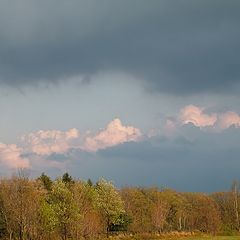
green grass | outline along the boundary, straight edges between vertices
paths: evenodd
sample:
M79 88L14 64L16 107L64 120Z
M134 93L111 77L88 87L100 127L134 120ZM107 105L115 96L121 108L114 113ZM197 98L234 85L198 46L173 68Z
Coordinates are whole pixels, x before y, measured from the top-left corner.
M177 238L171 238L172 240L176 239L189 240L240 240L240 236L220 236L212 237L214 236L210 236L206 237L193 237Z
M167 240L175 240L179 239L184 240L240 240L240 236L217 236L215 237L211 236L207 236L203 237L197 236L199 237L177 237L169 238L165 238ZM165 239L163 237L163 240ZM152 240L154 240L153 238Z
M211 240L209 239L214 240L239 240L240 238L240 236L220 236L212 237L214 236L210 236L208 237L194 237L184 238L187 240Z
M183 237L176 237L158 238L150 237L148 238L144 237L142 238L138 236L139 237L134 236L136 237L131 237L121 238L121 240L240 240L240 236L214 236L216 237L210 236L201 236ZM114 240L118 240L118 238L110 238L108 239Z

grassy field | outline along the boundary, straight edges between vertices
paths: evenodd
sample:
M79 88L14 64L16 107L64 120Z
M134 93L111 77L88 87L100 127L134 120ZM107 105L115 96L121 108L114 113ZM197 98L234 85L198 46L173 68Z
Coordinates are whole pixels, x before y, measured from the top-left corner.
M207 237L191 237L175 238L171 238L169 239L176 240L174 239L191 240L240 240L240 236L220 236L212 237L214 236L209 236Z
M210 236L206 237L191 237L175 238L171 238L172 240L176 239L189 240L240 240L240 236L220 236L212 237L214 236Z
M156 238L152 237L146 238L147 237L140 238L142 237L133 237L121 238L121 240L240 240L240 236L214 236L216 237L210 236L194 236L190 237L178 237ZM111 237L108 239L116 240L119 238L111 238Z
M199 237L180 237L166 238L162 238L162 240L190 240L240 240L240 236L220 236L212 237L214 236L203 237L197 236ZM155 240L154 238L152 239L148 239L151 240ZM132 240L135 240L135 238L132 238ZM140 240L142 239L138 239L136 240ZM145 237L144 240L146 240Z

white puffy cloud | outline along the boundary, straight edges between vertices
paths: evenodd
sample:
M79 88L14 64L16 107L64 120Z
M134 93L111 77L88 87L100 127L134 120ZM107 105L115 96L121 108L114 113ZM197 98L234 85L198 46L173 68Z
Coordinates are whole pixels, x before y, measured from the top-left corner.
M8 168L29 168L30 166L29 160L26 158L24 158L20 155L23 153L23 149L14 144L9 144L0 143L0 164Z
M213 126L216 123L217 119L217 114L213 113L214 114L208 114L204 113L204 108L202 108L192 105L187 105L189 106L185 106L180 112L179 118L182 125L186 124L191 123L198 127L202 128L203 127Z
M28 134L22 138L25 146L25 151L33 153L40 155L50 155L54 153L61 154L68 152L71 148L80 149L84 151L93 152L109 147L126 142L139 140L142 135L140 129L130 126L124 126L119 119L115 119L109 123L105 129L100 131L96 135L91 135L89 132L85 134L80 135L78 130L74 128L67 131L52 130L44 131L43 130L33 133Z
M35 133L31 133L27 135L22 138L25 143L27 150L34 153L41 155L50 155L53 153L64 153L74 146L74 140L79 138L79 133L77 129L74 128L67 131L52 130L48 130L46 131L41 130Z
M139 129L132 126L126 126L122 125L120 119L114 119L113 121L109 123L105 129L96 134L96 135L92 137L88 136L85 141L83 148L83 150L90 151L96 151L100 149L104 149L108 147L114 146L125 142L134 141L138 141L141 137L142 135L140 130Z

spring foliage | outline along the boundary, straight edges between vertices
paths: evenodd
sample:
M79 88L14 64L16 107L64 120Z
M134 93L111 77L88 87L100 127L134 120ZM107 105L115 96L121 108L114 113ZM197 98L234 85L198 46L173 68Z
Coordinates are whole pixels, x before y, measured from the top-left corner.
M113 232L142 233L156 233L165 234L172 231L185 232L199 231L205 233L211 233L215 234L221 232L231 234L239 231L239 202L238 183L228 192L222 192L210 194L196 193L182 193L167 189L130 187L117 189L112 182L102 178L95 184L90 180L86 181L76 180L72 178L69 174L64 174L61 178L53 180L44 173L40 177L34 180L22 175L8 179L1 179L0 184L0 238L14 240L28 240L32 239L41 240L49 239L56 240L77 239L90 238L95 239L102 235L108 235Z

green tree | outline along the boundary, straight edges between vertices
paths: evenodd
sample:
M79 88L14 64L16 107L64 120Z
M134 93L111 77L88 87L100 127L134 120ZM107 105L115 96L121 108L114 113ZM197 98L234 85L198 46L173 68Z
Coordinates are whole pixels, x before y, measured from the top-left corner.
M217 192L212 194L211 193L211 198L217 203L219 210L222 222L222 229L225 234L231 235L237 232L236 223L235 212L233 206L233 201L232 192Z
M4 214L5 210L4 212L4 206L3 201L0 195L0 239L4 238L5 235L6 237L7 231L6 220Z
M74 199L74 195L67 186L62 180L58 180L52 185L52 190L45 201L42 205L41 214L43 221L46 225L46 228L50 231L57 230L63 240L65 240L72 235L72 230L76 224L78 224L81 217L80 210L77 205Z
M79 226L76 226L75 233L75 239L79 239L79 236L83 236L85 238L92 238L103 231L103 226L101 216L99 210L98 212L97 203L97 192L94 186L89 184L89 182L80 181L76 181L72 188L71 189L73 192L76 203L81 212L82 218Z
M9 180L1 180L0 193L2 204L2 209L1 213L4 218L5 225L10 239L16 239L23 240L33 238L31 239L36 239L38 234L39 227L39 223L38 212L41 200L44 194L38 186L36 182L28 179L29 178L23 176L15 177Z
M116 189L112 182L104 180L103 178L98 181L96 185L97 197L97 205L102 215L103 219L105 223L107 235L108 236L110 230L112 225L124 224L123 214L125 214L124 206L124 202L123 202L119 193Z
M148 191L148 195L152 201L153 202L152 217L152 223L154 227L155 231L162 232L167 222L166 222L168 214L170 209L170 205L164 198L164 193L158 190L157 188L153 188Z
M69 185L74 183L74 181L72 177L72 175L71 177L67 171L66 173L64 173L62 177L62 181L66 184L70 184Z
M189 207L188 208L187 225L189 228L189 230L196 230L196 229L203 232L216 234L219 230L221 226L221 221L219 208L216 202L209 196L205 194L199 193L186 193L184 194L188 202Z
M47 191L51 191L53 182L52 182L51 178L44 173L42 173L40 177L37 179L40 180L44 187Z
M240 224L239 207L239 182L235 180L234 179L232 186L231 193L232 197L232 201L233 209L235 217L235 223L237 231L240 232Z
M154 227L152 223L152 213L154 204L152 200L150 198L147 189L143 188L123 188L121 192L122 197L124 200L125 204L125 208L128 215L132 220L130 226L129 224L129 228L132 232L139 233L144 232L148 232L152 231Z
M93 183L91 179L90 178L87 180L87 184L90 186L93 186Z
M170 189L166 189L162 192L164 200L168 203L168 207L169 207L166 219L167 225L167 227L166 225L168 231L176 230L180 231L185 230L186 220L187 215L188 203L184 195Z

